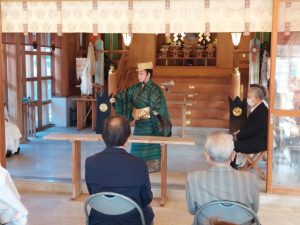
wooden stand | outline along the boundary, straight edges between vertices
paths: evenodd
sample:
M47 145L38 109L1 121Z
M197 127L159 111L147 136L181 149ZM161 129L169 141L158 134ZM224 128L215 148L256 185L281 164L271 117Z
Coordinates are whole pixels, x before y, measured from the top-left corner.
M96 99L86 98L78 98L72 100L77 101L77 129L80 130L86 127L86 120L89 113L90 111L92 114L92 122L91 129L94 130L96 129L97 109L97 103ZM90 103L90 110L87 114L86 110L87 108L87 103Z
M102 136L97 134L50 134L46 136L45 135L44 139L51 140L67 140L71 141L72 145L72 184L73 188L72 197L73 200L79 197L82 192L81 181L81 141L103 141ZM191 138L171 137L147 136L131 136L127 142L134 143L157 143L161 144L162 148L161 165L161 194L160 205L163 206L166 204L167 198L167 144L190 145L195 145L195 140Z
M186 114L187 115L186 111L187 105L191 104L195 104L195 101L187 101L186 98L185 96L183 101L170 100L166 102L168 103L166 104L174 104L181 105L182 116L181 127L181 135L179 136L184 137L185 133L185 131L187 118Z

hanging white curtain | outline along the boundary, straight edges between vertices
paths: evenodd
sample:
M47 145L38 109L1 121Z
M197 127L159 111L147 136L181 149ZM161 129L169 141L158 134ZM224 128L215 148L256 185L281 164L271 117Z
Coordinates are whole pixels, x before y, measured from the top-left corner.
M57 23L62 24L62 32L68 33L79 32L85 32L92 33L95 22L93 19L93 1L62 1L61 9L62 17L58 16L57 5L57 1L28 1L27 6L28 14L23 13L22 1L15 1L11 0L6 2L1 2L2 14L2 22L3 32L23 32L23 22L28 19L28 32L58 32ZM204 0L170 0L170 32L174 33L183 32L205 32L205 10ZM243 0L228 0L224 1L216 0L210 0L209 15L207 15L210 26L210 32L241 32L245 30L244 18L245 6ZM134 1L132 24L133 33L165 33L165 0L148 0L146 1ZM102 33L128 33L128 2L123 0L97 1L98 19L98 31ZM250 26L250 32L270 32L272 24L272 14L273 0L251 0L251 2L248 14ZM292 2L289 18L291 22L291 31L300 31L300 19L299 15L300 7L300 2ZM279 29L284 31L284 22L280 20ZM280 11L284 10L285 5L282 1L280 4ZM57 21L59 17L62 21Z

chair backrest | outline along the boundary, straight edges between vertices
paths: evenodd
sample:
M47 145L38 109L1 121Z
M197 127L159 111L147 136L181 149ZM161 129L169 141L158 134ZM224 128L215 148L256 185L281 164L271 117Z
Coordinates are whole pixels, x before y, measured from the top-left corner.
M236 202L223 200L221 201L214 201L206 204L198 209L195 215L194 220L194 225L204 225L209 224L209 219L211 218L236 224L253 224L260 225L259 219L258 218L255 212L249 208L248 207Z
M89 220L88 217L89 213L88 212L88 206L93 209L101 213L114 216L115 215L121 215L129 212L135 209L138 211L141 219L142 225L145 225L145 221L142 209L141 208L136 202L126 196L117 193L111 192L101 192L91 195L85 202L84 207L84 211L87 223L87 225Z

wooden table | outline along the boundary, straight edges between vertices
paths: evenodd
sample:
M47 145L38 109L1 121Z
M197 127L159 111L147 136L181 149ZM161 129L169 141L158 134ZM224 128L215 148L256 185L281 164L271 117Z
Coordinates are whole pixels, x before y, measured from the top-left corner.
M82 193L81 180L81 141L103 141L102 136L98 134L60 134L57 133L53 134L45 135L44 139L51 140L69 140L72 144L72 187L72 199L76 199ZM160 205L163 206L165 205L167 198L167 144L188 145L194 145L196 141L192 138L172 137L146 136L131 136L127 142L134 143L157 143L161 144L162 148L161 157L161 192Z
M86 102L91 103L91 110L92 116L91 129L94 130L96 129L97 113L97 100L92 98L74 98L76 99L71 99L77 102L77 130L80 130L86 127L86 119L87 115L86 108Z

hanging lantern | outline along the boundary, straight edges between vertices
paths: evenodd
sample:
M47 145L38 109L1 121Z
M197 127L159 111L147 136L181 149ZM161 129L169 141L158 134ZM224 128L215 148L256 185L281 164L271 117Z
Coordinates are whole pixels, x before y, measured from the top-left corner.
M237 48L240 42L241 37L242 33L231 33L232 41L235 48Z
M123 37L123 41L125 46L128 47L129 47L132 41L132 35L131 35L127 33L123 33L122 35Z

